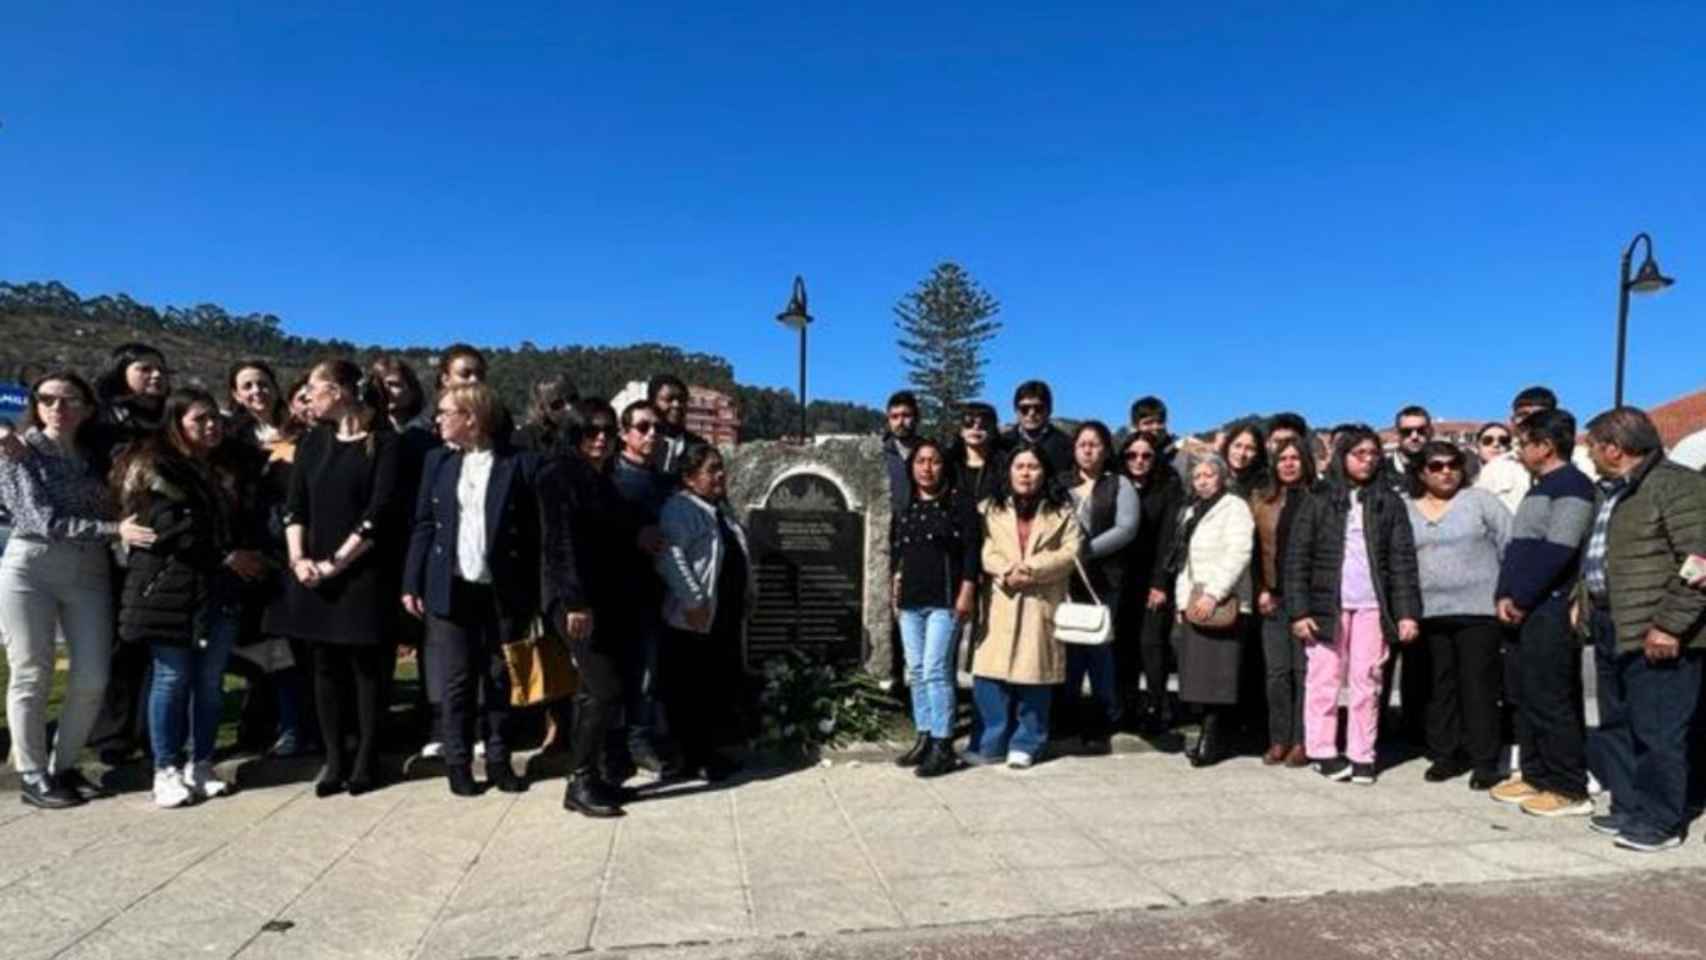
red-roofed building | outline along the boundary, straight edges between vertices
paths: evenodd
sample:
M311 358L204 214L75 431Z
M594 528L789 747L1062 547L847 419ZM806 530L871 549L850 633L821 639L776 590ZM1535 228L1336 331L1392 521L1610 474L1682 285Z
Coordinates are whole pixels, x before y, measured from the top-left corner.
M1699 390L1651 408L1647 411L1656 426L1667 450L1686 436L1706 428L1706 390Z

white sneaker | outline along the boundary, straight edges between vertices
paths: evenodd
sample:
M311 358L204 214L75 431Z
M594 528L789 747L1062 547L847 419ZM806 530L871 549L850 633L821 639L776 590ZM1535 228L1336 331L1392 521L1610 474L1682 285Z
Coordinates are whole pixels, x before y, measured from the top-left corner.
M472 748L472 753L475 758L479 759L483 759L486 753L485 742L483 740L475 742Z
M438 759L442 757L443 749L442 743L438 741L432 741L424 745L420 751L420 757L424 759Z
M188 769L185 784L189 790L205 798L219 797L230 792L230 785L216 776L210 762L196 762Z
M1034 759L1031 754L1022 751L1010 750L1007 756L1006 763L1009 769L1028 769L1033 765Z
M185 782L179 769L175 767L158 768L155 773L153 791L154 801L158 807L167 809L185 806L192 802L194 795Z

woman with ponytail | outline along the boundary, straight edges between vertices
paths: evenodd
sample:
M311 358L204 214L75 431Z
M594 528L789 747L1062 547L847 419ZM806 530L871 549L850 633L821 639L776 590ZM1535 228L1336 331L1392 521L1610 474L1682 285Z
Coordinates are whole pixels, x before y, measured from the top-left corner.
M326 750L326 766L316 785L317 796L364 793L375 786L378 729L386 669L391 662L397 590L402 574L404 496L397 488L397 441L385 416L386 401L382 388L347 359L332 359L317 364L309 374L310 407L317 424L298 443L284 517L291 582L285 607L267 625L269 632L308 639L314 643L315 699ZM346 735L354 733L358 744L353 756L346 754ZM345 712L352 701L356 712L353 727Z

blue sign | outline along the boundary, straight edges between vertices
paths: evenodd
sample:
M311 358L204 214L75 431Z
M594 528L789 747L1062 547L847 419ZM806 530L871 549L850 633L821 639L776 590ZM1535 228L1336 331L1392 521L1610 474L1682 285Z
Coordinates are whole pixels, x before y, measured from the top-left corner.
M26 408L28 401L28 388L22 385L6 383L0 385L0 414L5 416L22 415Z

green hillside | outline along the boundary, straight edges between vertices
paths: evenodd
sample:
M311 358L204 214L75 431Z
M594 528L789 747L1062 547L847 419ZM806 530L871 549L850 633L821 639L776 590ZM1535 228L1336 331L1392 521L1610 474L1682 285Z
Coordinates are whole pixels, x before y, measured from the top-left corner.
M364 360L381 352L400 352L428 381L438 347L413 345L359 345L338 339L322 340L289 334L278 316L257 313L234 315L214 304L159 309L118 293L85 299L58 282L0 283L0 377L22 380L53 367L70 367L94 376L104 365L112 348L126 341L143 340L163 350L181 382L199 381L220 393L228 366L243 357L267 359L287 381L324 356L345 355ZM628 382L669 370L691 383L735 393L743 415L743 440L771 439L798 429L799 407L793 392L738 384L731 364L724 358L649 342L621 347L539 347L525 341L518 347L480 347L489 359L491 382L517 411L524 409L527 389L533 381L556 373L566 373L585 395L611 396ZM881 412L859 404L813 401L808 414L817 432L880 432L883 422Z

